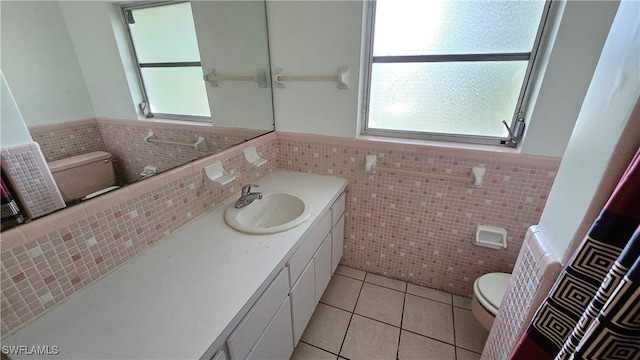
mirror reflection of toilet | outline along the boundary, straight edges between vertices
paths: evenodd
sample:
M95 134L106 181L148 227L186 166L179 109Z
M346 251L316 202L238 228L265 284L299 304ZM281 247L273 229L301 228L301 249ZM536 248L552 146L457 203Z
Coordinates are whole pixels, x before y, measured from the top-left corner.
M65 202L68 203L75 200L82 199L87 199L118 188L115 184L115 175L112 160L112 156L109 152L98 151L49 162L48 165Z
M472 301L472 312L481 325L488 330L490 330L497 314L503 297L509 282L510 274L497 272L485 274L476 279L474 283L474 295ZM505 229L494 227L479 225L477 228L474 241L475 245L496 249L502 249L506 248L507 233Z

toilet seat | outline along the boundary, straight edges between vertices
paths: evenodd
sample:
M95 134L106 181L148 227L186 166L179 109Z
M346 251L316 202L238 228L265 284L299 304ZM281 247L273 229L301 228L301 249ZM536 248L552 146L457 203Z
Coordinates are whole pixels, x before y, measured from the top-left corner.
M91 199L95 197L114 190L118 189L121 186L111 186L104 189L100 190L99 190L90 194L89 194L82 198L82 200L87 200Z
M474 291L478 302L495 316L497 313L501 302L509 282L510 274L504 273L489 273L478 277L474 283Z

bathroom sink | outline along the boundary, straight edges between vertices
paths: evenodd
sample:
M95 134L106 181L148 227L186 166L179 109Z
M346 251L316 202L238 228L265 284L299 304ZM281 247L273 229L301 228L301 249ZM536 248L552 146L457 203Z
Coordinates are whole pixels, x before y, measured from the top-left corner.
M265 192L261 200L256 200L250 204L240 209L236 209L232 203L225 211L225 220L228 225L236 230L246 233L253 234L267 234L276 233L296 227L305 221L311 215L311 205L302 197L293 193L283 192Z

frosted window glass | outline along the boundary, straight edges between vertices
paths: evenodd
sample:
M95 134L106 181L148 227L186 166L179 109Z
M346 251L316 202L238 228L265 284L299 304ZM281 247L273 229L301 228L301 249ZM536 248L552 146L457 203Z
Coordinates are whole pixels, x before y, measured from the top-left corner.
M200 58L196 38L196 36L190 2L171 5L132 10L135 23L129 25L139 63L176 62L199 62Z
M510 123L514 112L528 63L527 61L512 61L508 62L469 62L409 63L374 63L372 67L368 128L455 134L507 137L507 132L501 121L506 120Z
M209 107L204 83L202 80L202 71L200 67L173 67L169 68L142 68L141 70L150 104L152 113L177 114L197 116L210 116Z
M531 52L545 3L539 0L484 1L480 0L458 1L436 0L378 0L376 7L373 56L407 55L428 55Z

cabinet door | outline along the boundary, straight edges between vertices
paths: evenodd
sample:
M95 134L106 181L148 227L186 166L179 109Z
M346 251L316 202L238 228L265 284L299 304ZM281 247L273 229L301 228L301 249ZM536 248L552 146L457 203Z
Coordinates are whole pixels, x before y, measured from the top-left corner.
M315 301L317 305L331 278L332 272L332 248L331 235L329 233L314 256L315 276Z
M313 313L316 305L315 298L314 260L312 258L294 285L291 290L291 303L293 326L293 344L296 346L301 337L303 332Z
M244 359L262 335L274 317L289 291L287 271L283 269L255 303L249 312L228 338L227 343L229 354L232 359Z
M332 230L332 252L331 256L332 260L332 269L331 273L333 274L337 267L340 262L343 255L344 239L344 215L338 221Z
M249 354L248 359L265 360L273 360L289 359L293 352L294 348L292 341L292 322L289 297L287 297L273 319L256 345Z

